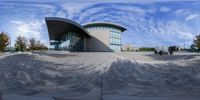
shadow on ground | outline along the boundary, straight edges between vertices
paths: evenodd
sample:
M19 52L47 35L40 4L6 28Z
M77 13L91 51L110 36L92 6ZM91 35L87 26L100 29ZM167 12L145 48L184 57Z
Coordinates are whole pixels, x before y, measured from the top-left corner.
M150 54L152 55L145 55L147 56L153 59L153 60L157 60L170 61L183 60L189 60L195 58L196 56L200 56L195 54L189 55L154 55Z
M160 64L155 64L139 63L128 60L118 60L114 62L109 66L105 69L103 73L95 69L96 66L92 65L85 66L87 65L76 63L78 64L60 63L56 63L45 61L40 59L34 55L22 54L17 54L12 56L8 56L0 59L0 76L3 76L0 80L5 83L5 87L9 90L6 91L17 93L18 94L31 96L34 95L42 95L54 97L74 97L87 94L95 87L99 88L101 91L99 95L111 95L134 96L182 96L186 95L191 96L198 96L200 93L200 69L199 65L200 60L196 60L191 62L185 62L188 66L181 66L177 64L170 63ZM195 56L190 56L185 59L191 58ZM175 59L177 59L183 56L180 56Z
M41 60L32 55L22 54L16 54L16 55L4 57L5 58L0 59L0 72L1 70L0 76L2 76L0 80L4 82L7 89L6 92L10 92L28 96L33 95L38 95L43 94L41 95L60 96L73 96L82 95L88 92L94 87L96 79L99 73L98 71L94 71L90 73L89 74L89 70L93 70L92 65L86 66L82 64L74 64L76 65L69 64L61 65L63 64L54 63Z
M62 53L61 51L61 53L57 52L51 53L53 52L50 53L46 51L44 52L33 52L34 54L38 54L52 57L59 57L57 58L61 57L63 58L70 57L74 57L78 55L75 54L68 53L66 52Z
M147 64L141 64L134 62L126 60L119 60L117 61L112 63L111 67L110 68L104 75L104 82L107 87L104 91L110 91L110 94L116 94L128 96L175 96L182 95L180 96L188 95L192 96L194 95L198 96L200 92L200 74L199 61L191 62L190 62L189 66L180 66L176 64L169 63L165 64L157 64L153 65ZM109 94L109 92L105 92L105 94Z

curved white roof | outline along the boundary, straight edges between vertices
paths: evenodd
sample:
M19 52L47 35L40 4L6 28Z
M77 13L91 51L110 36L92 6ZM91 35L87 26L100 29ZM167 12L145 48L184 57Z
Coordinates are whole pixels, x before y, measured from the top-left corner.
M87 23L83 25L83 27L88 28L88 27L97 26L108 26L116 28L121 30L122 32L126 30L126 28L120 25L114 23L108 22L90 22L92 23Z

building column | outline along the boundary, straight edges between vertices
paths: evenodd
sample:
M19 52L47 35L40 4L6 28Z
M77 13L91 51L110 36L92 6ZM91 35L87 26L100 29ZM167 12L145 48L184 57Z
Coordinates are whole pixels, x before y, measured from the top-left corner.
M55 50L60 50L59 47L59 46L61 42L62 41L56 41L55 48L54 46Z
M87 48L87 38L84 37L84 41L83 39L84 45L84 51L88 51Z

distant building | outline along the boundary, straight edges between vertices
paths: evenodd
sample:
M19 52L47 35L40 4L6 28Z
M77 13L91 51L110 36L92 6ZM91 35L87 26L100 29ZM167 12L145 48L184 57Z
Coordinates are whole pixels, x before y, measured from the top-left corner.
M122 47L122 51L138 51L139 49L140 48L133 46L135 45L123 45Z
M121 40L121 33L126 30L125 28L119 25L112 23L105 22L101 22L89 23L82 26L79 24L73 21L66 19L54 17L49 17L45 18L49 34L51 48L53 46L55 50L60 50L77 51L106 52L118 51L119 53L121 50L122 45Z
M15 51L15 48L13 47L7 47L6 46L5 51Z
M180 46L169 46L169 49L173 51L181 51L181 50Z

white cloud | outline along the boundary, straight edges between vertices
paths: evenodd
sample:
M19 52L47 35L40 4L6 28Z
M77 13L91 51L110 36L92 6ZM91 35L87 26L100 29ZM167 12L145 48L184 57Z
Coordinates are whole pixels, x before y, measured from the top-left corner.
M93 7L89 6L84 9L88 9L83 11L85 12L79 12L78 15L79 16L78 21L79 22L83 23L86 22L94 21L94 19L101 20L99 19L106 20L110 19L106 17L113 17L111 18L117 17L119 18L121 16L126 16L134 14L134 15L139 16L144 16L145 12L146 13L145 9L135 6L131 5L127 5L111 4L103 4L100 6L98 5L94 6L96 5L91 6ZM112 11L113 13L114 11L117 16L114 16L112 13L111 15ZM129 17L132 18L132 16ZM112 20L113 19L109 20L112 21Z
M67 13L63 11L58 11L55 16L58 17L66 18L67 17Z
M130 6L126 5L124 6L116 7L119 5L116 5L115 8L119 8L121 10L129 11L134 13L135 12L139 14L145 14L147 12L143 9L132 5Z
M158 10L155 8L151 8L146 11L149 13L154 13Z
M172 21L164 21L152 19L148 20L144 19L145 20L139 21L137 18L136 21L132 20L130 21L129 19L128 23L132 21L132 25L128 27L132 28L133 29L128 29L129 33L128 38L133 38L130 40L134 40L136 44L138 44L141 46L149 46L164 45L168 46L172 45L176 45L183 44L184 39L186 39L188 44L189 44L192 42L194 35L195 34L192 34L190 29L186 26L180 22ZM131 36L130 32L131 33L133 34ZM181 45L179 46L184 46L182 45Z
M191 42L194 36L195 35L191 33L191 31L187 28L188 27L182 24L179 23L181 22L171 21L167 21L169 22L164 23L166 22L160 22L158 23L160 27L159 26L157 30L156 28L155 35L157 35L164 39L165 41L170 42L175 44L179 44L182 43L183 40L186 39Z
M195 24L200 24L200 13L199 12L192 9L179 9L175 11L175 14L181 18L182 18L186 21L189 21L194 23Z
M9 21L14 24L18 24L18 25L23 23L21 21L11 20L13 21Z
M76 15L82 12L79 12L86 7L94 4L88 3L79 3L77 6L77 3L66 3L68 4L64 3L66 4L61 5L62 9L66 12L67 12L67 18L71 19Z
M196 19L200 17L200 15L196 14L192 14L190 15L184 20L188 21Z
M171 9L167 7L161 7L160 10L162 12L167 12L171 11Z
M34 37L35 38L40 39L41 37L42 30L43 28L44 22L39 20L33 20L28 22L18 21L11 21L11 23L16 24L18 32L17 34L20 35L24 36L28 38Z
M77 20L82 23L96 21L108 21L116 23L120 23L122 25L127 27L128 29L123 35L123 37L130 38L130 40L124 40L132 43L133 42L138 45L143 46L154 46L160 44L176 45L182 43L185 37L191 42L194 36L188 28L188 26L186 26L181 22L177 22L170 19L168 21L157 19L153 19L155 18L150 16L150 20L145 18L147 17L149 18L148 13L156 13L157 9L153 7L150 7L149 9L127 4L128 5L109 4L111 5L105 4L95 6L95 3L92 7L88 6L82 9L86 9L88 10L83 10L83 12L79 12L78 8L76 12L76 14L72 14L73 16L78 15L79 17ZM171 11L171 9L167 7L161 7L161 8L157 10L161 10L163 12L167 12ZM181 12L180 10L179 13Z
M142 6L135 5L134 2L146 2L144 0L140 0L136 1L130 0L131 3L125 3L122 1L115 0L107 1L106 0L102 1L98 1L87 2L88 0L80 2L78 5L76 1L69 1L65 1L65 3L60 2L54 5L50 3L48 4L42 9L42 4L32 6L40 10L35 10L39 17L39 18L43 17L38 14L46 14L44 17L51 16L55 17L61 17L65 18L72 19L82 24L87 22L102 21L107 21L116 23L120 24L124 26L128 29L124 34L123 32L123 37L130 38L129 43L133 41L134 42L136 41L137 45L144 46L152 46L158 43L163 44L167 42L171 44L181 44L186 36L189 39L193 38L192 30L188 30L188 26L184 26L184 22L176 22L171 20L176 20L177 16L183 19L191 20L195 18L195 16L191 16L194 12L187 8L182 8L177 10L174 14L174 18L164 17L167 19L165 20L158 18L154 18L161 12L168 12L172 10L170 5L163 6L157 9L161 5L156 5L156 3L148 5ZM41 38L41 33L44 28L44 22L40 20L32 20L26 22L22 21L10 21L17 25L18 33L22 34L28 37L32 37ZM48 37L48 32L44 32L47 34L46 39L47 41ZM117 3L114 2L122 2L124 3ZM27 8L27 11L32 10ZM115 3L107 3L109 2L113 2ZM33 18L37 18L34 15ZM41 13L36 11L41 11ZM149 2L154 0L150 0Z
M191 12L187 10L189 9L179 9L175 11L175 14L179 15L182 14L187 14Z
M18 1L33 2L41 3L48 2L52 2L50 3L54 2L52 3L59 2L73 2L77 3L78 2L82 3L89 2L103 2L116 3L120 3L118 2L123 3L121 2L125 3L123 2L134 3L144 3L142 4L146 3L161 2L172 2L176 1L174 2L179 1L198 1L196 0L122 0L124 1L118 0L94 0L96 1L92 0L37 0L33 1L27 0L6 0L9 1Z

